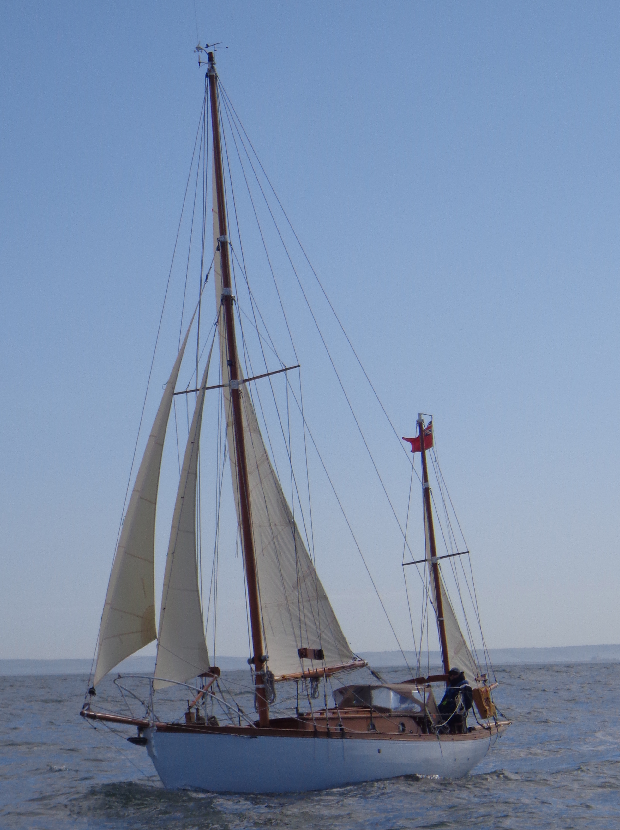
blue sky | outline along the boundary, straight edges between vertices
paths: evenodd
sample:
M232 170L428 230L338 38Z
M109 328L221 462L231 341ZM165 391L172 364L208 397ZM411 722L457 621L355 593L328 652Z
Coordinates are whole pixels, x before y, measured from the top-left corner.
M205 81L192 52L198 38L227 44L217 55L220 76L399 433L411 435L418 410L434 413L443 471L472 553L487 642L498 647L620 642L618 467L619 242L620 10L615 3L213 2L5 3L0 7L0 244L2 389L0 508L3 577L0 583L0 657L82 657L93 652ZM326 401L313 413L354 514L358 510L371 564L389 604L401 597L399 544L368 508L367 470L349 457L349 434L333 435ZM373 599L361 577L331 557L321 574L355 650L395 647L368 609ZM381 417L368 408L366 424L401 507L408 495ZM173 354L171 334L156 365L156 382L166 376ZM320 361L311 352L302 369L320 392ZM222 651L244 654L238 628L232 625Z

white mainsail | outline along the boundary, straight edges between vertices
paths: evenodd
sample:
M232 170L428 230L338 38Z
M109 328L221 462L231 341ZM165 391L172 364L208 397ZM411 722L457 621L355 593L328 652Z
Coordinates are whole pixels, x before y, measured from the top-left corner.
M266 450L248 388L242 384L240 389L252 527L263 632L269 668L277 678L315 667L333 667L350 663L354 658L304 544ZM214 174L214 246L216 250L214 262L216 301L220 310L220 356L230 462L238 519L241 523L230 390L228 386L230 381L225 324L221 306L222 283L221 256L217 251L219 225ZM298 656L298 648L323 649L324 661L314 662Z
M440 571L440 583L444 622L450 667L457 667L463 671L467 680L472 684L481 672L464 638L447 592ZM423 501L425 541L425 553L427 564L431 595L431 602L437 616L436 591L431 569L431 553L428 521L425 504Z
M199 446L205 391L213 346L212 344L200 386L186 447L173 518L165 571L160 617L157 655L153 688L157 690L169 685L166 681L184 682L209 669L209 659L205 636L199 585L199 579L196 550L196 504Z
M163 447L175 387L194 315L190 323L162 397L137 475L123 524L109 582L99 633L97 657L93 685L97 685L108 672L124 659L156 639L154 580L154 558L156 507Z

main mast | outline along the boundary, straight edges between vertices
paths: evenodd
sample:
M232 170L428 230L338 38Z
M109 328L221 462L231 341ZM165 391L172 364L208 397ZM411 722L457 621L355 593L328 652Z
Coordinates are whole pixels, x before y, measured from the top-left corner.
M264 671L266 659L264 651L251 515L243 423L239 368L234 319L228 236L226 215L222 156L221 151L219 107L216 70L213 52L208 52L208 73L213 139L214 169L219 229L219 246L221 261L222 285L221 299L225 331L230 382L229 390L231 403L241 524L242 543L248 594L251 634L254 653L250 660L254 665L254 675L256 691L256 706L261 727L269 726L269 711L264 686Z
M424 506L428 531L431 560L431 571L434 587L436 612L440 643L443 669L446 676L450 670L447 639L445 626L441 580L437 557L435 536L432 512L431 498L424 438L424 420L420 413L417 423L419 432L422 464L422 481Z

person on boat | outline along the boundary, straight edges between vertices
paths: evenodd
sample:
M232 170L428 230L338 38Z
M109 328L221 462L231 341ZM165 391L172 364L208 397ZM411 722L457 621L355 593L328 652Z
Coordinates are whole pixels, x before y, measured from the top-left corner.
M459 668L453 667L448 671L448 685L438 708L439 712L443 718L445 724L451 733L461 733L466 731L467 715L473 704L473 692L463 672Z

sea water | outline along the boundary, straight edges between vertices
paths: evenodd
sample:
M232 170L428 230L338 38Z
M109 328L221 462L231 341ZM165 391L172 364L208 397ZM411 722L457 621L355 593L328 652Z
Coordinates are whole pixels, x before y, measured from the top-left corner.
M375 828L382 830L408 828L620 828L620 664L516 665L497 668L499 686L495 693L499 707L514 723L470 776L454 781L410 777L313 793L272 796L211 795L207 793L166 791L161 785L144 748L131 745L124 738L136 730L94 729L79 716L87 679L77 676L0 677L0 828L102 828L189 830L193 828L322 828Z

